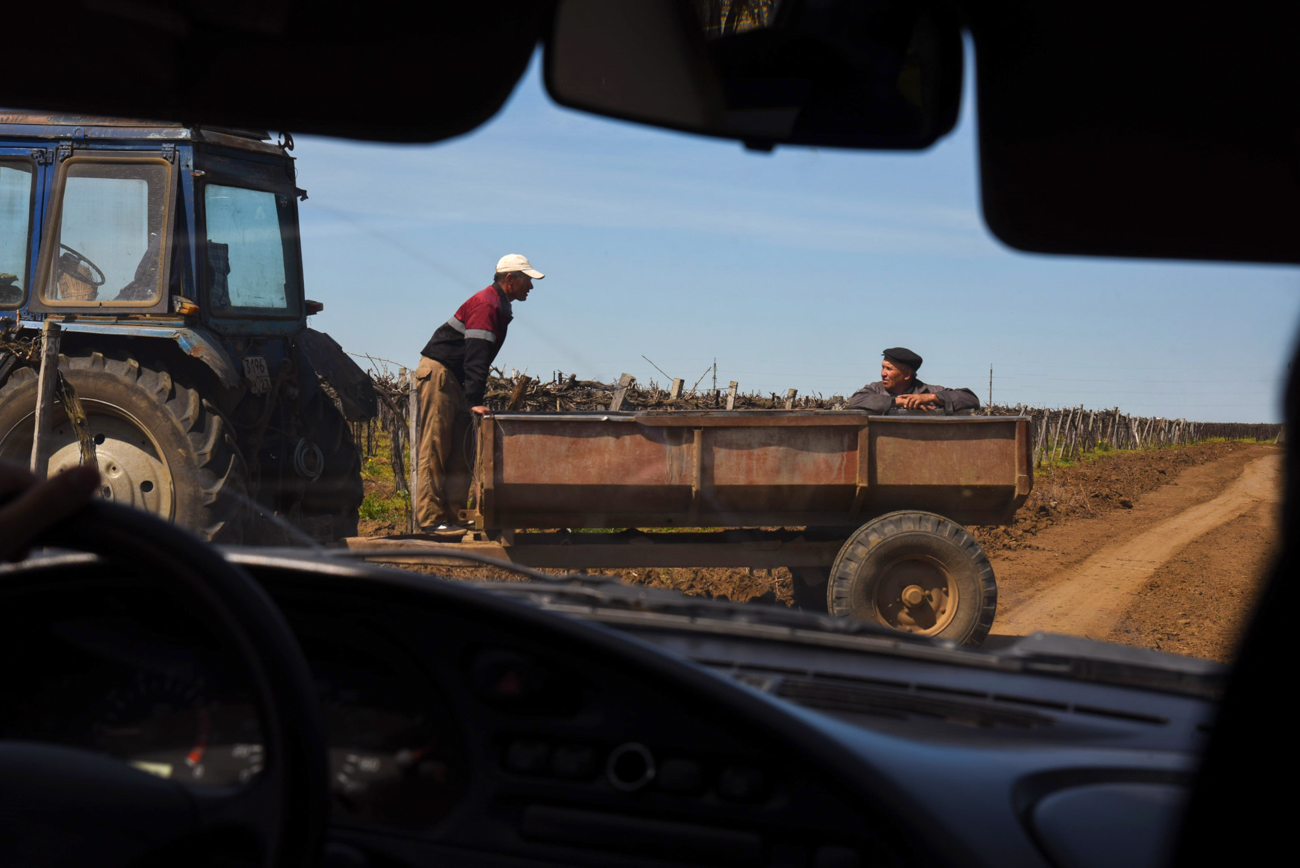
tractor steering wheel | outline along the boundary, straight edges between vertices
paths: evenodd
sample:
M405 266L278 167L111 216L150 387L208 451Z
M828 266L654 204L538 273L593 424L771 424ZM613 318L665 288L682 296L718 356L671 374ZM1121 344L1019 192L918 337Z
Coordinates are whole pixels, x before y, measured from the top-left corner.
M327 746L321 710L311 672L291 629L270 597L250 576L196 536L146 512L95 500L34 543L98 554L162 594L169 594L195 612L222 646L239 655L261 717L265 762L260 774L234 789L195 789L139 771L124 762L87 751L32 742L0 741L0 850L8 865L129 865L151 856L184 865L187 850L196 857L213 839L249 841L251 864L292 868L315 865L321 856L329 809ZM47 845L56 840L60 851L53 863ZM21 571L0 578L12 583ZM96 581L112 583L111 574Z
M66 250L72 260L73 267L83 263L98 276L97 280L90 275L83 277L69 267L65 267L65 255L60 255L59 260L60 267L63 271L95 288L102 286L106 281L106 277L102 270L83 254L68 245L60 243L60 248Z

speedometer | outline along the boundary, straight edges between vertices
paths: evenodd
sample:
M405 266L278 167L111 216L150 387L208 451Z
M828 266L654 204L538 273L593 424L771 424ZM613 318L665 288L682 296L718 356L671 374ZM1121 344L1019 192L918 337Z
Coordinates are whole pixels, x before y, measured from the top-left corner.
M254 711L245 703L224 701L207 691L203 678L170 673L137 671L132 679L112 686L104 697L104 706L95 723L94 738L99 749L154 775L198 784L229 785L245 782L261 770L263 760L260 731Z

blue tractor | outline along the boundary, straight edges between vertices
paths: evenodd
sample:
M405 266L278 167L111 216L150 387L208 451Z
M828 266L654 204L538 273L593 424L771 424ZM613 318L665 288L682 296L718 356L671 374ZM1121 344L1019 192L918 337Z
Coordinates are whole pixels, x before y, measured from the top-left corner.
M0 457L27 464L31 456L38 380L35 369L16 348L51 318L61 324L60 372L81 399L103 478L103 497L150 510L217 542L331 541L355 533L362 493L358 450L348 424L374 417L377 403L369 378L326 334L307 328L307 318L323 306L304 297L297 208L307 193L298 187L290 137L274 142L263 132L91 117L63 117L0 111L0 337ZM65 413L56 409L50 451L50 473L79 461L78 437Z

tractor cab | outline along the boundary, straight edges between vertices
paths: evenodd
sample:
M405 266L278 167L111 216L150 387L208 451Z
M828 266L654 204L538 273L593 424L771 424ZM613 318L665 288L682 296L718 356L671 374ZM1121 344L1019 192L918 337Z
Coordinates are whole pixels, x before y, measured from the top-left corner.
M291 137L274 142L262 132L96 117L68 117L0 112L0 320L11 338L36 335L46 319L59 322L64 379L86 379L87 414L100 424L99 460L109 481L104 496L150 509L216 539L244 539L258 525L257 514L280 516L315 539L332 539L354 531L360 495L357 461L347 422L370 418L376 409L368 379L329 337L306 327L306 317L322 306L305 300L297 207L307 194L297 186ZM34 375L19 353L0 350L0 455L26 462L35 423L24 385ZM195 398L203 411L139 415L95 393L124 388L156 388L161 406ZM196 442L200 456L218 454L222 469L171 458L168 443L179 438L212 438L219 427L229 447ZM56 425L52 472L76 458L71 424ZM215 421L196 434L194 422L207 414ZM216 486L221 507L194 502L212 497ZM114 485L114 470L131 479Z
M123 320L191 318L218 333L291 333L305 324L296 203L305 193L296 187L290 138L273 144L266 133L210 130L100 118L56 118L9 115L0 117L0 209L7 239L0 251L0 271L5 275L0 308L38 319L47 315Z

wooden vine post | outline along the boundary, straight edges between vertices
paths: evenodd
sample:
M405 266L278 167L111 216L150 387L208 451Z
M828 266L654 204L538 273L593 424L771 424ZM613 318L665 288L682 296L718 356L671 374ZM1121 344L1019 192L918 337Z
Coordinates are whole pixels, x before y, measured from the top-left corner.
M635 378L630 374L624 372L621 376L613 395L609 409L611 411L617 411L621 410L628 390Z
M35 413L33 442L30 460L30 470L38 478L47 477L50 454L50 442L61 339L61 325L47 318L44 323L42 333L42 348Z
M416 513L418 487L419 465L420 410L417 383L415 372L411 370L405 379L408 387L408 431L410 462L408 487L410 494L410 524L411 532L417 532L419 528Z
M516 383L506 408L509 411L518 410L524 399L528 386L532 383L532 379L526 375L521 375Z

